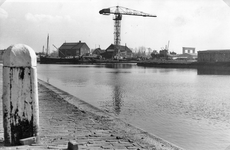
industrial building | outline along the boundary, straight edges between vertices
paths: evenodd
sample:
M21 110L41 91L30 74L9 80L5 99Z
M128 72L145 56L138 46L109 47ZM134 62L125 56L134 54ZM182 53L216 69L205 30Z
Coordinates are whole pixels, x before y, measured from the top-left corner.
M182 47L182 54L171 55L170 53L169 57L172 59L181 60L196 60L197 58L197 54L194 47Z
M120 59L129 58L133 57L133 55L132 51L125 45L126 46L118 45L111 44L105 51L105 52L101 54L102 57L106 59Z
M182 47L182 54L195 54L195 48L193 47Z
M80 41L77 43L63 43L59 49L59 57L63 57L61 58L68 57L80 57L86 54L89 54L90 53L90 49L87 45L86 43Z
M101 54L105 52L106 51L101 49L101 48L97 48L91 53L94 55L100 56Z
M198 62L230 62L230 49L225 49L227 50L210 50L202 51L198 51Z
M177 55L177 59L192 60L193 60L197 59L197 55L194 47L182 47L182 54Z
M176 59L181 60L196 60L197 58L197 54L195 53L185 53L183 54L179 54L175 56Z

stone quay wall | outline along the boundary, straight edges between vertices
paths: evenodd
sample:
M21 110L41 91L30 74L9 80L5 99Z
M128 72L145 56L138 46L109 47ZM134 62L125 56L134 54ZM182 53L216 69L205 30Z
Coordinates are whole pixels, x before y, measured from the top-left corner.
M26 145L22 146L6 147L2 143L4 139L3 136L2 117L0 117L0 149L32 149L38 150L45 149L67 149L69 142L75 143L78 149L82 150L87 149L93 150L102 149L121 149L134 150L132 149L141 150L181 150L183 149L154 135L152 135L125 122L83 101L41 80L38 80L39 106L39 116L40 126L39 130L40 140L39 144ZM0 103L0 110L2 107L2 103ZM0 115L2 115L2 110L1 109Z

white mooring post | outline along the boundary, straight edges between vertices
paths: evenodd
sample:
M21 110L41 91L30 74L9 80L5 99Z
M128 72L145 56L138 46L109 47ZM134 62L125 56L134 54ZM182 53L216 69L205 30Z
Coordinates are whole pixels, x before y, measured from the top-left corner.
M9 47L7 49L4 53L3 58L3 115L4 137L4 144L7 146L20 145L20 139L23 139L31 137L38 137L39 118L38 95L37 72L37 62L36 55L33 49L26 45L21 44L17 44Z

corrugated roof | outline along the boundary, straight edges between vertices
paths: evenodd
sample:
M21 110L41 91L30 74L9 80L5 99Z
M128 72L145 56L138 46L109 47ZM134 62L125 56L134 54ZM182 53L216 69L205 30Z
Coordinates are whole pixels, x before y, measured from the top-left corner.
M84 44L87 44L83 42L78 42L80 43L63 43L59 49L59 50L64 49L77 49L81 48Z

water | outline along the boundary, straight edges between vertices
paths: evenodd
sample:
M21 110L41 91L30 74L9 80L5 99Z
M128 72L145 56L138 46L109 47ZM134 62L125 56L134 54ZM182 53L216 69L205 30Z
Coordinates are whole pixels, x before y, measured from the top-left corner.
M230 75L209 75L206 70L204 73L195 69L176 69L148 68L140 67L130 64L93 65L42 65L38 64L38 77L65 91L66 91L87 102L94 105L107 112L120 118L125 121L145 130L183 148L190 150L225 150L230 144Z

